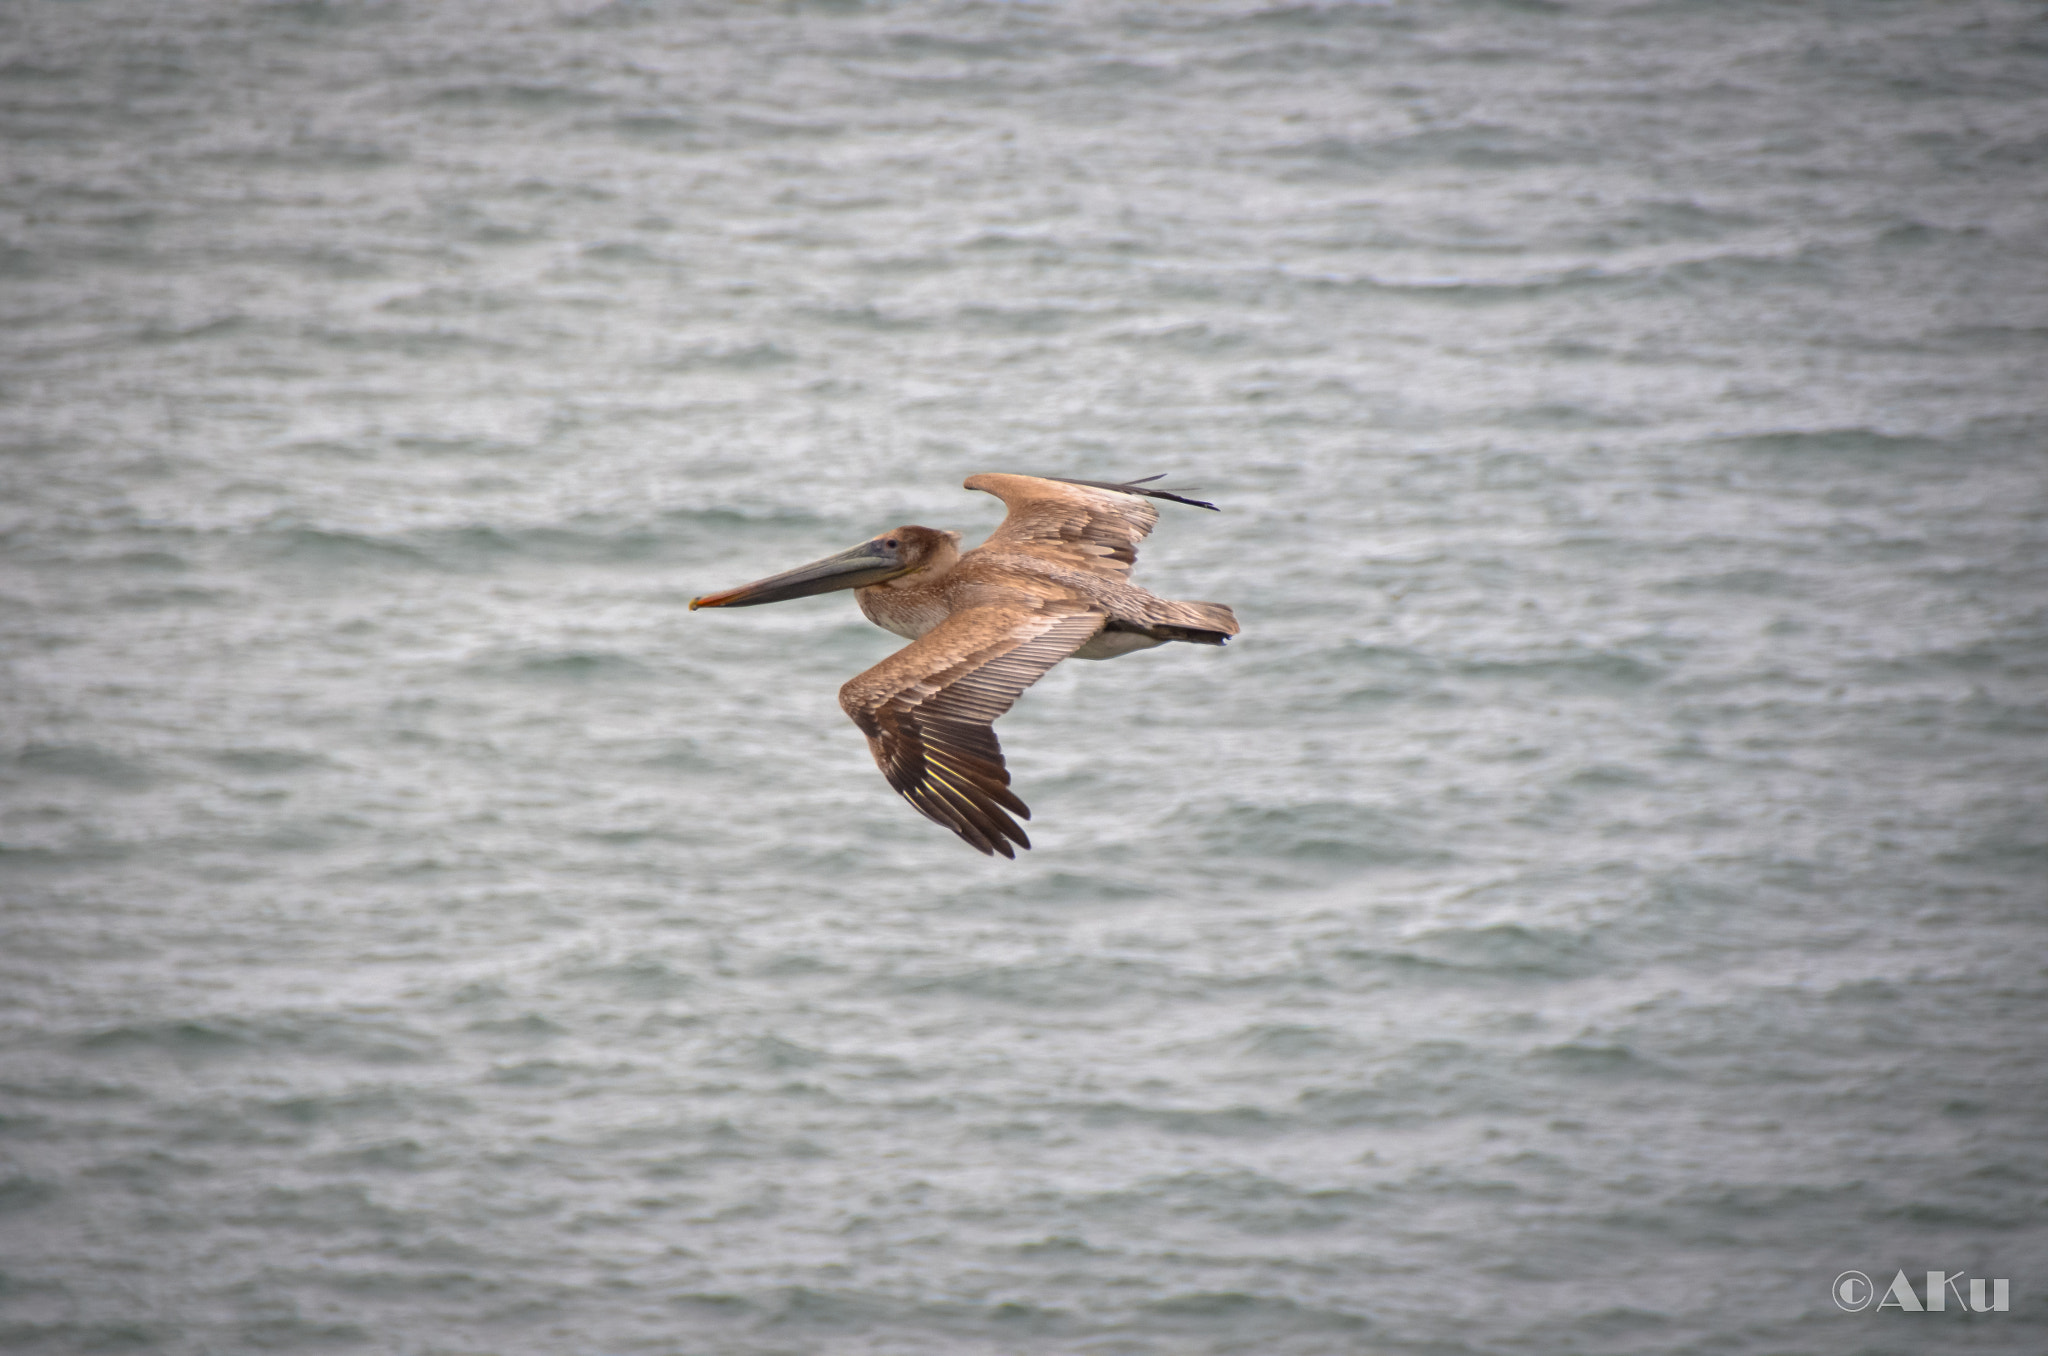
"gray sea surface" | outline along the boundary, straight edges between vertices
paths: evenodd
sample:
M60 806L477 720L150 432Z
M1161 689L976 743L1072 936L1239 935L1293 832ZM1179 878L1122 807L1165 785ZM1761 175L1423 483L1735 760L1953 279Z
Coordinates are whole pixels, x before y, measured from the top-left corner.
M2034 1352L2048 1350L2048 11L2030 2L690 3L661 0L19 0L0 11L0 1338L6 1352L1072 1356ZM1001 507L958 482L991 469L1113 479L1169 471L1224 512L1166 506L1135 577L1164 596L1231 603L1241 638L1056 668L999 725L1036 849L984 859L889 792L834 692L899 645L840 596L690 615L687 601L915 521L980 537ZM1843 1271L2010 1280L2009 1312L1843 1310L1832 1287Z

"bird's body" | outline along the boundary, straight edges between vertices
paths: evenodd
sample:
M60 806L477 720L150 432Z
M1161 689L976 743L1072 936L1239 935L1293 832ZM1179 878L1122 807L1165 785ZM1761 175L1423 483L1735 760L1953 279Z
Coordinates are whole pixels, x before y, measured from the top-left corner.
M991 724L1041 675L1065 657L1104 659L1174 641L1219 645L1239 630L1230 609L1219 603L1165 601L1128 581L1137 546L1158 519L1149 497L1210 506L1137 483L1113 484L987 473L964 483L1004 499L1009 515L981 546L961 553L958 533L907 525L824 561L692 602L691 607L749 605L851 587L866 617L912 643L849 682L840 690L841 705L865 735L886 778L912 805L984 853L1008 856L1030 843L1012 817L1030 814L1013 792Z

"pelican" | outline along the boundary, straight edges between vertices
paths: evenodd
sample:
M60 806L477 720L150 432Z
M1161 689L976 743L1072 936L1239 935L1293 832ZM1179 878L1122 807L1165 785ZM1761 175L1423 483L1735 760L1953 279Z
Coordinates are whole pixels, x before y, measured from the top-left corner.
M1221 646L1239 630L1231 608L1220 603L1167 601L1128 581L1138 545L1157 523L1156 498L1213 510L1216 506L1148 485L1162 476L1117 483L993 473L971 476L963 486L1001 498L1007 517L981 545L962 554L960 533L914 525L898 526L840 554L691 602L688 608L745 607L849 588L869 621L913 642L841 687L839 703L863 734L884 777L913 807L986 855L1010 857L1031 844L1016 821L1031 814L1015 792L991 724L1062 658L1107 659L1174 641Z

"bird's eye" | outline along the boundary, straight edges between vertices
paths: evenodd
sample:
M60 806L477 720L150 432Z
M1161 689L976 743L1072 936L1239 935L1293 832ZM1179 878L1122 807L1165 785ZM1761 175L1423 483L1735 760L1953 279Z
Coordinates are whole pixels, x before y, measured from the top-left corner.
M891 538L885 541L885 546L891 549L895 549L899 547L899 540Z

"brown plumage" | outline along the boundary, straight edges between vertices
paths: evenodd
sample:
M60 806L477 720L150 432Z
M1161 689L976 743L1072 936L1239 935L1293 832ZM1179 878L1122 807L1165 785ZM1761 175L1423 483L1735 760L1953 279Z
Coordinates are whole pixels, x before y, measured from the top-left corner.
M1239 631L1231 609L1219 603L1166 601L1127 581L1139 545L1158 519L1149 497L1215 508L1139 482L1117 484L985 473L963 483L1003 499L1009 514L982 545L962 554L957 533L916 526L899 527L836 557L691 602L691 608L751 605L849 587L869 620L913 642L842 687L840 704L865 735L884 777L910 804L984 853L1010 857L1030 843L1015 819L1031 817L1014 791L992 725L1031 683L1064 658L1109 658L1171 641L1220 645Z

